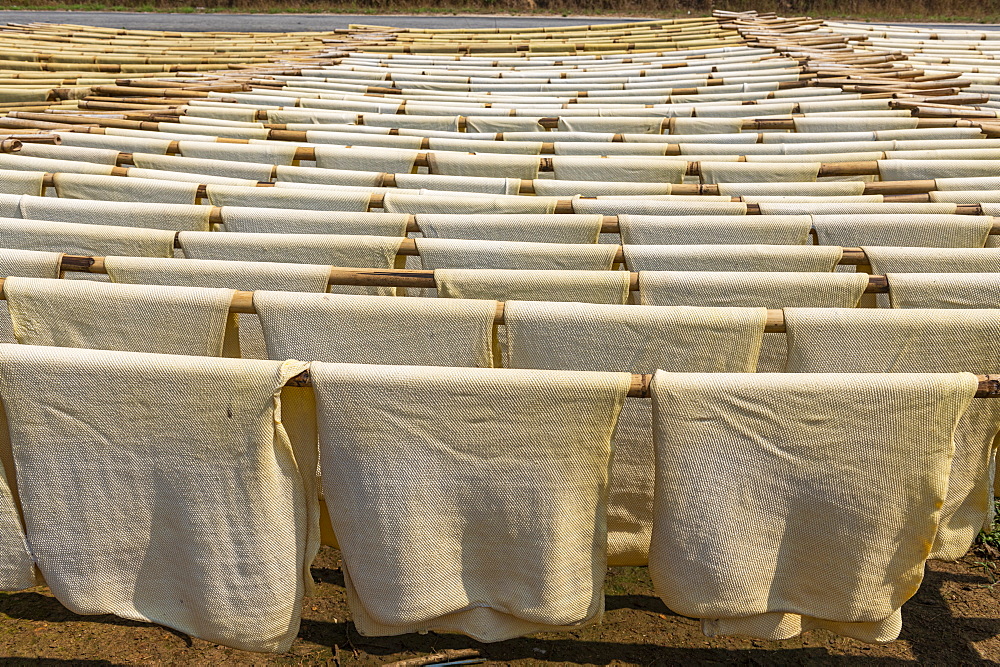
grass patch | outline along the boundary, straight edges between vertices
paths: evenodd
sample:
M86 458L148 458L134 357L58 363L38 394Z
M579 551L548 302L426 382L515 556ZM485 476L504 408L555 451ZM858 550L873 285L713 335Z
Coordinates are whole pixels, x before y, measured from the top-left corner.
M996 561L1000 561L1000 499L994 499L995 518L991 530L987 531L982 531L977 538L974 548L976 555ZM991 571L997 578L992 581L996 582L1000 577L1000 568L995 564L993 564Z

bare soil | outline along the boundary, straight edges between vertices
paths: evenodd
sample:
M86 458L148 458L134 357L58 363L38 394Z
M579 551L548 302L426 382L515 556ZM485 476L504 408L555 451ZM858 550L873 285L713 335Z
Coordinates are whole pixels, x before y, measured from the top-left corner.
M671 665L830 665L881 664L962 665L1000 664L1000 564L972 554L955 563L930 562L922 588L904 607L904 629L898 642L875 647L819 630L785 642L703 637L696 621L672 614L655 595L645 568L611 568L606 585L607 612L602 624L569 633L541 634L485 646L458 634L405 635L397 637L362 637L353 629L345 595L338 551L325 547L312 570L317 582L317 595L306 600L301 631L290 653L283 655L254 654L222 647L161 627L107 616L79 616L62 607L45 587L0 595L0 662L4 665L323 665L377 665L456 648L476 648L489 664L544 665L562 664Z

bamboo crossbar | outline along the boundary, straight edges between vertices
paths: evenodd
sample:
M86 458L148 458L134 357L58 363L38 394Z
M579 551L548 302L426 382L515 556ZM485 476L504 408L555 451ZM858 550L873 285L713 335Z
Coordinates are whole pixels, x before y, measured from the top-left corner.
M911 203L930 202L929 194L936 186L933 180L922 181L895 181L867 183L863 194L880 194L891 197L887 202ZM676 184L670 193L678 195L695 195L718 196L718 186L709 184L698 185L690 184ZM978 204L956 204L955 214L964 215L982 215L982 207ZM573 199L557 199L554 213L573 213ZM369 200L368 209L384 208L384 194L374 192ZM535 191L532 181L521 179L518 195L534 195ZM380 187L396 187L395 174L381 173ZM42 184L44 188L55 188L55 172L44 173ZM760 203L749 202L747 206L747 215L761 215ZM119 166L113 168L109 176L128 177L127 167ZM198 184L196 198L207 198L207 184ZM256 183L255 187L273 187L274 181ZM1000 234L1000 223L995 223L989 234ZM742 202L744 197L732 196L730 202ZM7 153L19 151L21 146L16 146ZM618 229L608 227L602 231L613 232ZM272 173L272 179L277 179L276 166ZM583 196L579 199L595 199L595 196ZM212 221L221 224L222 220L213 217ZM2 142L0 142L0 152L4 152ZM421 231L415 227L407 231Z
M0 134L0 141L14 141L19 142L15 149L15 144L8 144L13 149L3 150L3 152L17 152L22 147L18 144L31 143L58 145L62 143L62 139L58 135L39 132L35 133Z
M375 286L390 287L435 288L434 270L420 269L332 267L328 281L329 285ZM107 273L104 257L64 254L61 259L60 271L74 271L103 274ZM850 265L862 267L871 266L863 248L842 248L842 257L839 265ZM889 289L886 276L871 275L865 291L869 293L888 293ZM640 272L630 272L630 291L639 290Z
M976 398L987 398L1000 397L1000 374L978 376L979 386L975 394ZM242 313L255 314L256 310L253 305L253 292L243 291L235 291L229 311L233 313ZM645 398L651 397L649 386L653 374L632 374L632 379L627 396ZM766 333L782 333L786 331L783 311L779 309L768 309L764 331ZM287 381L286 386L303 387L312 386L311 374L306 370ZM504 316L505 306L504 302L497 302L494 323L502 326L505 322ZM870 288L873 283L884 281L885 276L870 276ZM4 278L0 278L0 299L5 300L6 296L3 292ZM872 291L887 291L882 289Z
M253 304L253 291L237 291L233 297L229 312L234 313L257 314L256 309ZM768 309L764 332L769 333L785 333L785 327L783 311L779 309ZM498 300L494 322L497 326L505 324L505 307L504 302ZM4 280L0 278L0 299L4 299L2 286ZM886 292L888 289L875 289L871 292ZM884 280L884 276L873 276L877 281Z
M851 176L868 175L876 176L880 175L878 160L870 161L829 163L821 163L817 177ZM295 160L315 160L315 152L314 148L301 147L296 149ZM690 162L686 163L685 176L701 176L701 163L698 161ZM538 172L555 172L553 158L540 158ZM414 167L429 167L430 163L427 153L418 153L414 162ZM746 162L745 157L737 161ZM758 163L762 164L773 164L771 163ZM234 141L230 143L241 143ZM127 175L121 173L116 175Z
M1000 398L1000 374L987 374L985 375L977 375L978 386L974 396L978 398ZM651 398L651 392L650 386L653 376L652 374L632 374L631 380L627 395L634 398ZM310 371L306 370L290 379L285 386L298 387L312 387L313 383Z
M616 234L620 231L617 215L605 215L601 223L601 233ZM982 205L977 204L955 204L955 215L983 215ZM896 195L890 202L895 201L901 203L917 203L930 201L928 194ZM564 214L576 213L572 203L578 199L557 199L554 212ZM368 201L368 211L384 207L385 201L383 194L372 194ZM209 219L209 223L223 225L222 207L213 205ZM55 188L55 173L46 173L42 178L42 188ZM406 231L411 232L423 231L412 214L406 224ZM746 215L762 215L760 204L753 202L747 204ZM208 198L208 186L200 183L195 196L200 199ZM989 231L990 236L1000 235L1000 220L994 218L993 224ZM109 176L128 177L124 167L115 167ZM533 192L529 181L521 181L524 191L519 194L528 194L529 189ZM254 187L272 187L275 183L261 182ZM743 201L743 197L731 197L730 201L738 203ZM708 185L704 186L689 186L695 188L714 188L718 191L717 186ZM899 181L899 183L919 183L919 181ZM597 199L594 197L580 197L579 199ZM383 176L390 177L394 174L383 174ZM867 185L880 185L877 183L870 183Z
M956 204L955 214L978 216L983 215L981 204ZM602 216L601 233L619 233L618 216ZM574 214L573 202L577 199L557 199L554 212L558 214ZM902 203L916 203L929 201L926 192L922 194L900 195L893 200ZM376 193L369 196L368 213L375 209L384 208L384 194ZM210 224L224 224L221 207L213 206L210 215ZM55 173L44 173L42 183L43 189L55 188ZM759 203L747 203L746 215L762 215ZM406 232L418 232L422 231L412 214L407 223ZM207 184L199 184L195 194L198 199L208 198ZM128 177L126 167L114 167L110 176ZM1000 219L995 218L988 235L1000 235ZM524 191L518 194L529 194L529 190L533 192L530 181L522 180L521 186ZM394 183L393 174L383 174L383 187L387 183ZM920 184L924 181L901 181L901 189L906 189L908 184ZM698 189L714 188L717 193L717 186L709 185L698 186L694 185L688 187ZM273 187L273 182L258 182L255 187ZM743 201L743 197L731 197L730 201L738 203ZM865 185L890 185L895 182L871 183ZM709 195L709 191L694 191L689 194L702 194ZM597 199L590 196L585 196L578 199ZM934 181L925 181L932 185Z
M48 112L12 111L9 116L16 119L72 125L95 125L112 128L157 131L159 121L131 120L124 114L112 114L118 117L108 117L104 115L79 115ZM760 119L742 119L742 131L778 130L795 131L795 118ZM988 118L979 118L975 121L946 118L917 118L917 129L926 129L960 127L980 127ZM295 142L306 142L306 131L280 129L280 124L270 128L268 139ZM661 120L661 135L669 140L674 125L672 117ZM551 129L558 128L559 117L541 117L538 122L544 127ZM267 120L266 111L258 110L258 120ZM296 106L294 110L319 111L324 110ZM466 116L458 115L460 128L465 126ZM356 114L356 124L363 125L363 114ZM395 114L405 116L405 102ZM981 127L985 133L998 132L996 128ZM152 99L162 105L166 102L165 98L157 97ZM497 133L498 139L502 139L502 133ZM566 108L577 105L566 104ZM643 105L650 108L654 105Z
M420 288L435 288L434 270L378 269L360 269L332 267L328 281L329 285L380 286ZM106 273L102 257L64 256L61 270L81 271L95 273ZM253 291L236 291L229 312L254 314ZM889 284L885 275L869 275L865 294L884 294L890 292ZM770 313L767 328L767 332L782 332L784 324L778 309ZM640 278L638 272L630 272L630 291L638 291ZM497 322L503 324L503 309L502 304L498 307ZM6 299L3 290L4 278L0 277L0 300ZM89 266L83 267L85 260L93 261Z
M934 178L920 180L865 182L862 194L891 196L900 195L925 195L938 189ZM719 186L715 184L671 184L671 195L693 195L720 196ZM14 138L22 142L32 142L61 144L61 139L57 135L39 134L35 140L35 135L8 135L8 138ZM959 204L956 212L960 214L981 215L980 206L972 204L968 205ZM536 194L531 180L521 179L518 194L525 195ZM393 187L395 182L395 174L380 173L380 187ZM119 167L132 165L132 154L120 152L116 162ZM179 150L176 140L167 151L167 155L179 155ZM49 172L45 178L44 187L54 187L53 174ZM748 213L759 212L755 204L749 204ZM272 171L272 179L277 178L277 165ZM127 172L119 171L111 175L127 176ZM225 143L244 143L238 140L230 140ZM742 197L733 197L732 201L741 201ZM559 208L565 209L566 205L560 202ZM200 192L198 196L204 196L204 192ZM0 127L4 119L0 118Z

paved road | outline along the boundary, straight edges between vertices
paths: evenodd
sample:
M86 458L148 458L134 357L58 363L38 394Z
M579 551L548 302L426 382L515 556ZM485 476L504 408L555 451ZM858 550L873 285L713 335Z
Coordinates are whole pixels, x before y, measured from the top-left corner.
M352 23L360 23L409 27L435 28L444 27L479 28L552 26L618 22L630 19L616 18L584 18L485 16L348 15L344 14L224 14L107 12L19 11L0 11L0 24L39 22L66 23L116 28L187 31L242 31L265 32L322 31L348 27Z
M643 19L624 17L604 18L582 17L571 18L526 16L520 17L476 15L469 16L357 15L335 14L206 14L184 13L23 11L0 11L0 25L10 22L20 23L37 22L70 23L117 28L190 31L243 31L266 32L322 31L348 27L350 23L361 23L409 27L452 27L473 28L550 26L616 22ZM962 24L904 24L910 27L992 30L1000 30L1000 25Z

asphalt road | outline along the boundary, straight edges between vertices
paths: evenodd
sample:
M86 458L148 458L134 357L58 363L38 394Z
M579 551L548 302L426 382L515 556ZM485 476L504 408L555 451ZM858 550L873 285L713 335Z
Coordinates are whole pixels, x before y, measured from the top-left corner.
M269 32L322 31L348 27L350 23L360 23L408 27L436 28L445 27L476 28L507 27L528 27L610 23L632 20L640 21L644 18L617 17L609 18L581 17L567 18L555 17L474 15L468 16L422 15L272 14L229 14L110 12L43 11L0 11L0 24L42 22L79 24L115 28L190 31L236 31ZM904 24L910 27L992 30L1000 30L1000 25L964 24Z

